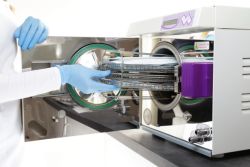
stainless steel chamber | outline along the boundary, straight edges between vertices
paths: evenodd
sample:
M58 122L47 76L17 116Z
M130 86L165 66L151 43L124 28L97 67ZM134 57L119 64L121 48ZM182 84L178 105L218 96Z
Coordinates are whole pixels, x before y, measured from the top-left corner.
M212 63L213 55L213 42L209 41L186 39L187 40L179 39L164 39L155 45L150 53L137 52L109 51L104 52L103 59L99 66L100 70L112 70L112 75L107 78L101 80L102 82L119 86L124 90L136 90L142 92L141 96L138 97L141 101L142 110L142 123L158 127L164 125L182 124L196 122L211 121L211 111L212 107L210 95L195 97L186 96L183 91L185 87L191 79L198 80L194 82L200 82L199 78L187 78L188 82L184 80L184 76L188 73L193 74L194 71L183 72L182 70L186 64L191 62L195 66L200 65L205 66ZM195 49L195 45L205 43L210 49L201 50ZM139 57L133 57L133 53L139 55ZM112 95L117 97L118 100L120 95ZM202 87L206 87L206 85L201 85ZM209 70L209 75L212 75ZM150 107L147 106L149 102Z

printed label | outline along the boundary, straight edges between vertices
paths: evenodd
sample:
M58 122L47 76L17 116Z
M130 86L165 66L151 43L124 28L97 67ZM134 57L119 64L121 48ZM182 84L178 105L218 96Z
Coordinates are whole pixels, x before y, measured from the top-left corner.
M209 50L209 42L207 41L205 42L195 42L194 47L195 50Z

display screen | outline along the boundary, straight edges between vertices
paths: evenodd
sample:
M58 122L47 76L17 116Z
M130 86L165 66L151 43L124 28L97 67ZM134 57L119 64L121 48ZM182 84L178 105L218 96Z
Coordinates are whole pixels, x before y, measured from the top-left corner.
M171 20L167 20L163 22L163 26L176 25L178 20L179 19L173 19Z

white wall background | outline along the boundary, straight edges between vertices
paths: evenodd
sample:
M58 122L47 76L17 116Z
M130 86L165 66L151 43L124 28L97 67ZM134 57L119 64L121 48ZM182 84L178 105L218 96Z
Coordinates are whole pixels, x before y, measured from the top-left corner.
M250 1L246 0L122 0L124 1L118 0L11 0L16 7L16 10L20 20L25 20L23 19L30 15L40 18L50 29L50 36L77 36L100 37L108 36L111 37L119 37L126 36L129 24L133 22L158 16L162 16L177 12L196 8L204 6L222 5L235 6L250 7Z

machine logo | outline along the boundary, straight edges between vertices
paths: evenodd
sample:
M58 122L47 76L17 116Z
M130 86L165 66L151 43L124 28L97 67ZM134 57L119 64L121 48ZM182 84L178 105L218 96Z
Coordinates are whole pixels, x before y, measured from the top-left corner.
M189 25L192 21L192 19L190 15L186 16L187 15L183 15L181 19L182 20L182 24L185 25L185 24Z

